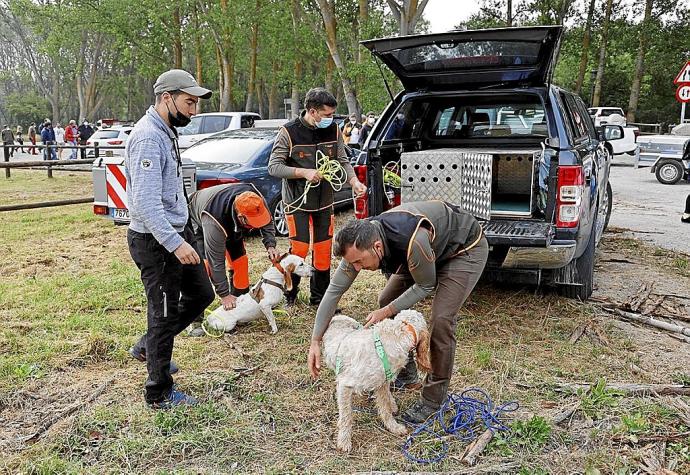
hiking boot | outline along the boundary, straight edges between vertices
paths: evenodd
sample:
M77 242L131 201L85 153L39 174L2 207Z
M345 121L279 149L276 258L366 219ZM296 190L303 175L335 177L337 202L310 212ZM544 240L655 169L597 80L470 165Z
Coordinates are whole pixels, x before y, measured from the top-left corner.
M403 413L401 417L402 420L407 423L413 425L421 424L430 417L436 414L439 408L430 405L423 400L418 400Z
M160 409L165 410L181 406L196 406L200 402L195 398L177 390L175 385L173 385L168 394L161 400L153 403L149 403L149 407L153 409Z
M690 213L684 213L681 218L681 222L686 223L690 223Z
M133 346L127 352L135 359L141 362L146 362L146 355L145 351L137 348ZM179 370L178 366L171 359L170 363L170 367L169 371L171 375L177 373Z

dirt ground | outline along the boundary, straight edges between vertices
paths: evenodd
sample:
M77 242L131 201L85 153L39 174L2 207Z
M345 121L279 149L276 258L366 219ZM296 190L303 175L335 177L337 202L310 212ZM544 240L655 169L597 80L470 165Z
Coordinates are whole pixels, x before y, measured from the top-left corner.
M605 309L637 308L638 312L690 327L690 256L659 249L634 239L623 229L610 228L598 250L595 293L590 303L562 299L552 290L481 283L462 309L457 332L458 345L451 391L480 386L498 402L518 401L521 408L510 417L511 432L496 435L473 468L459 462L466 444L450 438L448 458L434 465L407 463L400 450L404 440L384 431L367 397L357 398L353 454L336 453L333 438L337 414L332 373L325 371L318 383L309 379L305 357L315 311L302 303L278 317L278 335L270 336L265 321L246 325L220 339L180 337L176 341L175 358L182 368L176 382L203 401L196 409L153 413L141 401L145 370L124 352L144 328L145 310L140 281L127 253L123 229L93 216L82 206L4 215L3 237L0 241L0 337L0 473L323 473L439 471L458 473L630 473L690 473L690 396L625 396L604 386L624 383L690 385L690 344L662 331L619 318ZM359 279L341 304L345 313L360 318L375 305L376 292L384 283L383 276L373 273ZM253 281L265 267L258 238L248 243ZM395 394L402 410L416 399L416 393ZM580 383L592 387L572 394L563 387ZM423 302L417 309L428 314L430 302Z

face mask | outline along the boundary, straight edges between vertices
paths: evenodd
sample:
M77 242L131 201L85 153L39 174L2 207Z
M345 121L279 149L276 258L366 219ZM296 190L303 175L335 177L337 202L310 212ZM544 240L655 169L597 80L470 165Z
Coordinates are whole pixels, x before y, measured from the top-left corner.
M350 123L352 124L356 124L356 119L350 119Z
M373 126L375 122L375 119L373 118L369 118L367 121L368 124Z
M168 121L172 127L184 127L191 122L191 117L186 116L180 112L173 100L173 104L176 109L176 115L173 116L167 104L165 105L168 110Z
M402 114L397 114L396 118L400 121L404 120L404 115Z
M331 117L325 117L320 119L320 121L316 123L316 127L322 129L328 128L333 122L333 118Z

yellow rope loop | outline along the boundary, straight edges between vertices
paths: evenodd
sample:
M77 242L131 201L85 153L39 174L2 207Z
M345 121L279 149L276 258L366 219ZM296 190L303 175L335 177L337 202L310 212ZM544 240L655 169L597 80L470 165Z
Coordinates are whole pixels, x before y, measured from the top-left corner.
M316 156L316 169L322 177L321 181L325 181L329 183L335 192L340 191L346 183L346 172L340 163L336 160L331 159L321 151L317 149ZM302 206L306 203L308 193L310 189L320 186L321 182L314 184L308 181L301 196L291 203L285 203L285 213L291 213L302 210Z

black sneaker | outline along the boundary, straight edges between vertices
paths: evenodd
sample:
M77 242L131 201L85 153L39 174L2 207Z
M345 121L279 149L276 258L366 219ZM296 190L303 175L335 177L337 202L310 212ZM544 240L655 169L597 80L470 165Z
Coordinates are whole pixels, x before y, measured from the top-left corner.
M146 362L146 355L145 351L138 349L133 346L127 352L135 359L141 362ZM177 373L179 370L178 366L171 359L170 364L170 375Z
M436 414L438 410L438 407L433 407L422 400L418 400L402 414L401 419L408 424L415 425L423 423L430 417Z
M690 223L690 213L684 213L681 218L681 222L686 223Z
M183 392L176 389L176 386L173 386L165 397L160 401L149 403L149 408L155 409L166 410L181 406L194 406L198 405L198 400L192 396L188 395Z

